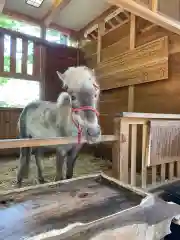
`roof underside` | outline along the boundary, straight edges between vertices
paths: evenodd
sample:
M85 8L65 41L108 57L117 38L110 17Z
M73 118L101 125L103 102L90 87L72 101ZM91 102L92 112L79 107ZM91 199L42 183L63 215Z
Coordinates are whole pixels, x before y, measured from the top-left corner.
M61 10L61 6L57 8L52 20L52 23L54 23L62 27L77 31L81 30L83 28L89 23L101 14L111 6L112 5L108 4L106 0L100 0L102 1L94 0L64 0L68 2L67 3ZM19 13L41 21L48 12L48 11L52 9L53 5L53 1L51 0L45 0L39 8L36 8L25 3L25 0L6 0L5 7L6 11L12 12Z

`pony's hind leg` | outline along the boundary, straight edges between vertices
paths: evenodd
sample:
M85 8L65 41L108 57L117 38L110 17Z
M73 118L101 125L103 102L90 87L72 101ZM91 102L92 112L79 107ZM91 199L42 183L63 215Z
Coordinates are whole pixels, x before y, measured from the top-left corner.
M37 170L38 181L41 185L42 184L46 182L44 179L42 172L42 167L41 162L42 152L38 147L34 152L36 164Z
M20 164L17 174L17 183L18 187L21 187L22 186L22 182L23 178L28 177L29 172L29 168L31 153L30 148L21 148L20 151Z

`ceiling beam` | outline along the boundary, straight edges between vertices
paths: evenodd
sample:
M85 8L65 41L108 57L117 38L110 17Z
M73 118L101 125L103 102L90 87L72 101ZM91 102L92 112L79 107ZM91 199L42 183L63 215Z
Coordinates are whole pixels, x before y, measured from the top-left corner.
M71 0L54 0L52 7L43 18L42 21L43 21L45 26L47 27L51 24L56 13L61 10L69 4Z
M0 0L0 13L2 13L6 2L6 0Z
M15 11L11 11L6 8L4 8L3 13L8 16L14 19L21 21L25 21L29 23L36 24L34 25L42 26L43 24L43 22L39 21L39 20L29 16ZM77 32L73 30L66 28L63 27L54 23L51 23L49 27L56 30L63 32L64 34L73 35L77 35Z
M123 7L126 10L149 21L166 29L170 31L180 35L180 23L163 15L156 12L154 12L149 9L148 8L141 5L132 0L106 0L110 3L119 7Z
M85 27L80 30L79 33L80 36L83 37L85 32L92 27L100 22L102 22L105 18L106 16L107 18L107 15L111 14L119 8L115 6L113 6L109 8L96 18L85 26Z

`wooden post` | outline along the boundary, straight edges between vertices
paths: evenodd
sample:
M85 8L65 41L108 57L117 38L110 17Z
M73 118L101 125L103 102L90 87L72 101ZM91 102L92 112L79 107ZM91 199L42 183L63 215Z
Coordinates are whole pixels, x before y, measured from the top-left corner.
M102 35L104 32L105 28L105 24L106 23L102 22L98 24L98 32L97 47L97 64L101 62L101 56L102 42Z
M136 152L137 144L136 146L137 136L137 125L132 125L129 130L131 135L131 166L130 164L131 172L131 183L132 185L136 185ZM130 18L130 50L132 50L135 48L136 32L136 17L135 15L131 13ZM128 111L133 112L134 110L134 85L132 85L128 87Z
M158 8L158 0L151 0L150 2L151 6L150 6L152 11L155 12L157 12Z
M136 30L136 18L134 14L131 14L130 19L130 50L134 49L135 47ZM134 112L134 87L133 85L128 87L128 111L132 112L133 110Z
M147 174L146 159L146 154L147 138L148 128L147 123L145 124L143 124L142 140L142 162L141 177L141 182L142 188L146 188L147 182Z
M120 175L119 179L123 182L128 184L129 182L129 124L127 120L122 118L121 118L120 122L120 126L119 143L119 147L120 151L119 156L119 169Z
M119 180L120 178L120 117L119 119L118 117L114 119L114 134L117 138L117 140L118 141L114 142L112 150L112 173L113 177Z

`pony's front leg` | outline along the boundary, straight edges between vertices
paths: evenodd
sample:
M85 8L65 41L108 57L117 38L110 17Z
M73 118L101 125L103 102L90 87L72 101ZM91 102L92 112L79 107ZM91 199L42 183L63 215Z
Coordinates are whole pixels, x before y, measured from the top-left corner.
M82 147L82 145L78 145L74 147L68 152L67 159L67 168L66 175L66 179L71 179L73 176L73 172L76 160L78 155L77 155L80 150Z
M22 186L22 182L23 178L28 177L29 169L29 164L31 155L30 148L20 148L20 160L19 158L20 163L19 168L17 174L17 186L20 187Z
M60 151L56 150L56 174L55 181L59 181L64 179L65 178L63 172L63 167L66 162L65 159L66 161L66 155L62 155Z
M36 149L34 155L35 153L35 158L37 170L38 181L41 185L42 184L46 182L44 179L42 172L41 157L42 159L42 150L41 152L40 148L38 148Z

